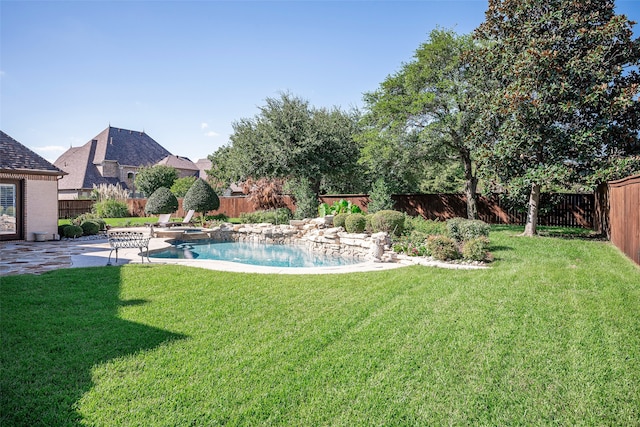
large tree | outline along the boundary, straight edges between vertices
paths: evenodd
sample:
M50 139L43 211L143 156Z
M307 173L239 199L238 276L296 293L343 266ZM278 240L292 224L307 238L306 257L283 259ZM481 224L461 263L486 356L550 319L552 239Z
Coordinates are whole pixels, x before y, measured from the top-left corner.
M154 166L144 167L139 170L135 177L135 185L139 192L143 192L148 197L161 187L171 188L173 184L178 178L178 173L176 169L170 166L164 165L156 165Z
M389 166L395 166L396 173L410 181L420 181L422 176L433 181L433 176L423 172L420 168L437 168L442 173L448 173L455 177L456 163L462 166L468 218L477 217L476 196L477 180L474 168L473 149L468 136L470 125L474 119L468 108L469 99L474 94L467 80L467 69L463 54L473 48L471 36L459 35L450 30L436 29L429 34L429 39L416 50L413 60L403 65L400 70L386 79L377 91L365 94L368 113L366 119L371 128L367 129L363 160L373 166L387 160ZM386 177L390 182L394 177Z
M503 188L526 186L529 190L529 204L525 235L534 235L536 231L540 192L547 186L575 182L591 175L616 159L638 151L638 77L637 68L640 55L639 40L632 40L632 23L624 16L614 14L614 2L610 0L546 0L490 0L485 22L474 33L479 47L469 56L475 79L486 87L474 100L474 106L481 117L475 123L474 136L481 146L478 157L482 170Z
M259 108L260 113L252 118L243 118L233 124L234 133L230 137L231 144L223 147L211 156L213 166L211 173L215 178L227 181L242 180L249 178L258 179L262 177L304 179L308 181L312 191L317 196L324 181L331 181L335 187L338 177L354 177L359 155L359 148L354 141L354 136L358 131L359 118L357 112L344 112L336 108L328 109L311 107L306 100L284 93L278 98L266 98L266 105Z

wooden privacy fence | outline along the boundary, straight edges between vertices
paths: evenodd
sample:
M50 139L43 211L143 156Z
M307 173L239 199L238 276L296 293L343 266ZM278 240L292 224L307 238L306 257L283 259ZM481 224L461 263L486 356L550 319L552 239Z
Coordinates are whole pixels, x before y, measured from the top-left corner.
M640 264L640 175L635 175L616 181L612 181L608 183L609 195L609 219L611 235L611 242L615 245L637 264Z
M592 228L594 215L594 194L550 194L544 193L541 197L541 207L538 221L538 225ZM444 220L456 217L466 217L466 197L461 194L400 194L391 196L395 203L395 209L413 216L421 216L427 219L436 220ZM497 197L489 197L479 196L477 206L479 219L491 224L510 224L523 225L526 221L526 207L509 207ZM362 208L366 207L369 202L368 195L358 194L356 195L329 195L321 196L321 201L330 204L341 199L348 200Z
M541 207L538 224L559 226L592 228L594 220L594 194L542 194L541 199ZM455 217L466 217L466 197L460 194L399 194L391 196L396 204L394 208L413 216L421 216L427 219L444 220ZM478 201L478 217L489 224L524 224L526 219L525 207L517 208L507 206L496 197L479 196ZM222 213L231 218L239 217L242 213L255 211L247 197L239 196L237 197L220 197L220 207L213 214ZM93 201L87 200L60 200L59 205L59 218L70 218L86 212L90 212ZM325 195L320 197L320 201L331 204L341 199L348 200L366 210L370 198L364 194L355 195ZM146 199L128 199L127 203L132 216L146 217L144 210ZM184 217L186 213L182 208L182 199L178 199L180 208L173 216ZM295 206L290 197L285 196L285 204L295 210Z

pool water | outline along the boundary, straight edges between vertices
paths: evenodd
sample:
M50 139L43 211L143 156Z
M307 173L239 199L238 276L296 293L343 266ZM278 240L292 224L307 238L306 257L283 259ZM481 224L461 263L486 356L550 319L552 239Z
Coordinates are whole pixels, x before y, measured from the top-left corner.
M221 260L253 265L279 267L324 267L350 265L363 262L356 258L348 258L337 256L332 256L316 253L303 246L266 244L235 242L217 242L209 240L186 242L176 241L171 247L161 250L152 252L148 255L153 258L216 260Z

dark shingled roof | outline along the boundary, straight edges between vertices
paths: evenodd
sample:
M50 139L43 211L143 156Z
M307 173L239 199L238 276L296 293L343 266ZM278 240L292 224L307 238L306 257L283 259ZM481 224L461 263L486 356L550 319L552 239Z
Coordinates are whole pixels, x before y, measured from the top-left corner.
M88 189L101 184L119 184L126 188L126 184L113 177L103 177L96 166L105 161L117 161L120 166L151 166L167 156L172 154L150 137L144 132L122 129L109 126L94 138L82 146L70 148L53 163L69 174L59 181L59 189L64 190Z
M2 131L0 131L0 169L4 172L9 172L38 173L50 175L62 175L64 172L43 158Z

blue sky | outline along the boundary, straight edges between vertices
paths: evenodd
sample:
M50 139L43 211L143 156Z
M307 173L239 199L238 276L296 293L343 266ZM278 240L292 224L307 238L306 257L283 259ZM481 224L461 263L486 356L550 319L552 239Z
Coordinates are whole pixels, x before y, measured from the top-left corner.
M435 27L452 28L459 33L471 33L484 19L487 0L411 1L12 1L0 0L0 129L52 162L70 146L81 146L108 126L144 131L171 152L197 161L228 142L234 121L255 116L267 97L276 97L286 91L309 101L312 106L349 108L362 106L362 93L375 90L385 78L401 67ZM640 0L617 1L617 11L640 22Z

